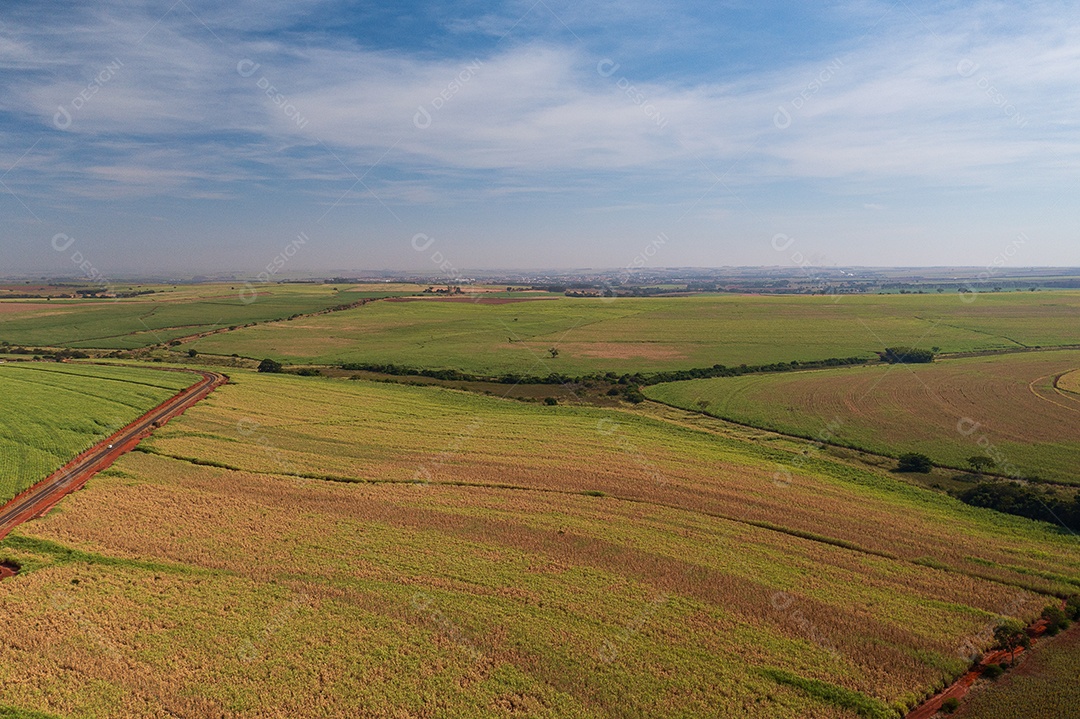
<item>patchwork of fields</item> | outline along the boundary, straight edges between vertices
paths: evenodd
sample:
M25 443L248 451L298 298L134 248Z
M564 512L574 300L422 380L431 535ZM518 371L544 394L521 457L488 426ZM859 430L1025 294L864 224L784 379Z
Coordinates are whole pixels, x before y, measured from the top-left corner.
M939 463L965 468L968 456L985 455L995 459L997 472L1080 484L1080 433L1080 396L1055 387L1055 379L1080 367L1080 352L1064 350L944 360L932 364L857 367L688 381L647 387L644 393L650 398L758 427L815 438L827 433L831 442L894 456L907 451L923 452Z
M1031 618L1053 593L1080 589L1080 551L1072 540L1035 523L969 507L867 470L680 427L625 411L541 406L438 389L236 372L232 382L178 418L43 520L24 525L0 549L32 571L0 585L0 604L12 641L0 648L0 702L66 715L126 716L162 713L285 716L611 716L889 717L964 668L968 654L1003 615Z
M1052 598L1080 592L1080 544L1049 525L962 504L833 451L660 406L631 404L592 388L605 406L527 403L443 388L229 370L233 380L165 426L42 519L23 524L0 545L0 560L20 564L21 575L0 582L0 608L10 640L0 648L0 717L10 705L55 716L529 716L896 717L963 670L1003 617L1031 620ZM364 298L412 293L415 286L267 285L247 304L232 285L181 286L126 300L0 301L0 342L89 348L133 348L249 322L261 324L188 341L166 357L187 361L186 351L310 363L369 362L490 374L570 375L864 357L895 344L968 352L1080 345L1080 292L982 294L969 303L950 295L810 297L725 295L616 300L488 294L483 302L429 298L380 300L355 309L298 317ZM1056 349L947 359L920 366L865 366L686 381L643 388L652 399L738 422L892 455L917 450L951 466L987 453L1002 471L1079 484L1080 350ZM11 495L193 381L187 374L115 366L0 363L0 495ZM1053 652L1031 671L976 695L965 716L1006 716L1014 705L1056 709L1038 697L1044 677L1063 682L1072 662Z
M195 375L138 368L32 363L0 363L0 501L5 501L47 476L84 450L113 433L196 380Z
M114 349L133 349L221 328L289 317L299 313L310 313L372 297L382 297L414 291L397 286L335 286L316 284L261 284L248 287L241 283L230 285L158 286L153 294L121 299L8 300L0 303L0 340L14 345Z
M983 295L969 304L952 295L875 295L843 297L722 295L647 299L553 298L494 305L436 300L375 302L359 309L288 322L265 324L205 338L189 345L201 352L312 363L369 362L433 368L451 368L482 374L518 373L526 375L653 372L667 369L814 360L856 356L870 358L888 346L940 347L945 353L1041 346L1080 345L1080 293L1042 292Z

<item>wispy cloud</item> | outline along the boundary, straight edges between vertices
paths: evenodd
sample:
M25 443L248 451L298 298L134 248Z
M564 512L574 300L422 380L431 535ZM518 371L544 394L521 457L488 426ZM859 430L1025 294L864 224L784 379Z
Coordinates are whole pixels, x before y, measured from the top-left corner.
M184 1L174 5L133 2L74 8L62 27L41 20L49 11L24 7L0 24L0 121L5 129L0 154L5 169L37 140L41 142L7 178L17 191L58 206L69 198L237 198L274 184L323 202L371 202L364 186L386 203L433 206L468 195L502 196L584 190L597 193L596 206L609 207L620 188L645 207L658 195L679 196L682 206L703 195L698 216L711 221L731 214L704 192L712 186L750 198L770 196L781 183L829 183L833 191L858 195L870 184L885 193L918 185L998 191L1060 187L1073 179L1080 156L1080 98L1073 89L1080 72L1080 25L1047 4L1017 9L991 3L941 9L933 5L857 3L820 10L825 23L842 16L855 32L840 42L816 42L813 54L775 52L767 62L730 48L718 59L693 11L666 13L651 3L505 3L478 15L459 15L445 7L431 24L464 42L446 40L454 52L433 52L430 40L418 52L406 36L393 43L333 19L337 4L243 3L227 7ZM604 29L619 18L667 25L682 47ZM714 11L736 19L747 10L732 2ZM687 53L698 53L709 69L687 67ZM341 201L342 192L362 176L363 186ZM651 196L640 191L645 176L654 179ZM885 203L863 202L867 210L883 210Z

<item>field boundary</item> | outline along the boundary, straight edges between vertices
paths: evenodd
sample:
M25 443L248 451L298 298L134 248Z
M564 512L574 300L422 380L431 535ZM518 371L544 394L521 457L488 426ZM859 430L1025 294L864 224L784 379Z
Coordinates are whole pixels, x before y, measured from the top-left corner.
M182 390L117 431L81 453L47 477L21 492L0 508L0 540L13 529L24 522L44 515L67 495L83 487L90 478L113 463L119 457L132 449L155 429L203 399L228 380L225 375L210 371L161 368L161 371L173 371L188 372L199 375L202 379Z
M674 409L711 418L746 428L769 432L788 438L804 440L817 444L855 451L884 459L897 460L901 453L887 453L871 450L860 445L838 442L830 438L781 430L773 427L740 420L702 410L677 405L652 397L647 397L648 401ZM982 469L980 476L1005 480L1020 484L1056 487L1068 489L1077 489L1079 484L1040 477L1019 477L1012 474L991 469ZM1029 383L1029 389L1036 398L1055 404L1059 404L1037 394L1032 385L1053 376L1053 388L1060 392L1068 392L1057 387L1057 381L1062 376L1078 369L1073 369L1057 375L1047 375L1036 379ZM933 460L932 465L938 468L969 474L970 470L962 466ZM815 367L811 368L789 370L789 372L808 372L837 371L842 367ZM950 359L962 359L963 357L949 356L941 358L945 363ZM1042 351L1068 350L1073 348L1050 348ZM1013 354L1013 352L996 352L990 354ZM1062 406L1076 412L1076 408ZM677 384L677 381L661 384ZM721 376L708 379L722 379ZM869 365L853 365L865 367Z
M1048 623L1046 619L1040 618L1028 624L1025 630L1032 639L1031 649L1017 648L1015 654L1003 649L994 650L982 656L980 661L944 689L931 696L906 715L903 719L931 719L941 708L944 701L949 698L961 699L965 697L975 682L988 666L1002 662L1007 657L1030 657L1031 653L1037 650L1040 638L1045 634ZM1018 663L1014 658L1010 671L1017 669ZM1065 601L1061 601L1061 608L1065 607ZM1072 632L1078 631L1077 627L1073 627Z

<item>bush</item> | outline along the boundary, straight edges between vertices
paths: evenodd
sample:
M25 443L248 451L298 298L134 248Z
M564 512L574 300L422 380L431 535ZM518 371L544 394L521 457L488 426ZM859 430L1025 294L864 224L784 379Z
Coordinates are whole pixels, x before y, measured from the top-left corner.
M906 472L929 473L933 466L931 459L926 454L916 453L904 453L898 459L898 471Z
M954 494L957 498L969 505L987 508L1040 521L1063 525L1075 531L1080 530L1080 493L1069 499L1046 487L1011 482L985 481ZM1065 609L1072 619L1080 619L1080 598L1078 598L1071 609Z
M545 405L554 406L558 404L558 400L554 397L546 397L544 400Z
M1066 601L1065 612L1069 618L1075 621L1080 621L1080 594L1070 596Z
M282 364L271 359L268 358L261 361L258 367L258 372L265 373L282 373Z
M198 356L198 352L194 349L189 349L187 353L190 358L194 358Z
M892 347L879 354L883 360L892 364L901 363L929 363L934 361L934 351L908 347Z
M942 703L941 708L945 711L949 713L955 712L959 707L959 700L954 697L950 697L945 699Z
M1048 605L1042 611L1041 616L1047 623L1047 627L1046 631L1049 636L1053 636L1057 634L1061 631L1069 627L1070 621L1065 611L1054 605Z
M1004 669L998 664L992 664L985 667L982 673L982 676L990 680L995 680L1001 676L1004 672Z
M297 370L296 374L300 376L310 377L311 376L322 376L321 370L314 368L302 368Z

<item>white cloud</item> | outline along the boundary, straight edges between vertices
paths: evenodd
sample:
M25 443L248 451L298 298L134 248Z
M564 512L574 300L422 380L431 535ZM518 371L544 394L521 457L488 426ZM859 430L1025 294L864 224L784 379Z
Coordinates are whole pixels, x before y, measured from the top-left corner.
M1080 73L1080 31L1049 11L1035 9L1005 35L978 33L959 20L994 16L993 6L954 11L950 17L930 18L931 32L909 16L841 56L750 72L737 81L685 85L597 72L601 59L580 46L540 40L504 46L489 55L434 59L368 48L322 36L313 47L300 47L285 39L248 39L231 31L255 18L268 28L294 17L287 3L260 12L249 6L227 12L197 9L210 31L179 5L158 23L150 10L85 14L62 33L28 25L11 28L0 40L0 65L16 75L0 100L0 109L23 118L27 137L52 132L58 105L72 114L70 127L22 169L44 181L60 166L63 187L100 183L109 193L124 185L131 194L207 192L205 185L273 179L336 183L376 163L424 179L369 179L402 202L429 202L454 189L446 173L485 173L490 191L590 183L603 174L614 184L650 173L667 182L711 183L714 172L732 186L800 178L858 185L868 180L1001 187L1017 182L1061 183L1073 175L1080 145L1075 123L1080 101L1072 87ZM76 109L72 104L114 60L123 65ZM493 34L506 25L494 14L474 27ZM245 58L260 66L248 77L236 70ZM431 117L429 128L413 124L420 107ZM782 107L791 124L781 129L773 120Z

